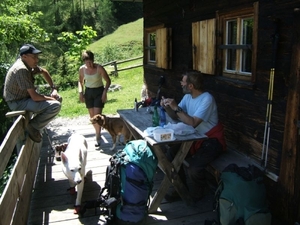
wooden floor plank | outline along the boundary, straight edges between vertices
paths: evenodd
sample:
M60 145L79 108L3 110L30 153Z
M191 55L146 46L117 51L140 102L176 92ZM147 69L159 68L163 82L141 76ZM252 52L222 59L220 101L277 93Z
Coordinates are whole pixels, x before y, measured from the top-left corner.
M87 124L69 127L65 135L58 136L53 130L48 130L49 137L51 138L51 146L46 135L44 135L43 144L40 155L40 162L36 177L36 180L32 197L31 206L28 225L68 225L85 224L87 225L102 224L101 219L100 210L96 208L96 215L93 209L88 209L83 218L78 217L78 215L73 214L73 206L75 202L75 196L70 195L68 191L69 184L61 169L61 162L55 160L53 150L56 145L65 143L73 131L83 134L86 138L89 145L86 172L92 171L92 175L88 175L85 184L82 201L97 199L100 189L100 187L104 185L106 168L109 163L109 157L119 149L121 149L125 146L117 146L115 151L108 150L112 146L110 134L103 130L102 137L103 143L99 149L94 146L94 129L91 124ZM182 200L174 203L169 203L163 200L157 212L148 216L146 225L158 225L162 224L185 225L204 224L205 219L215 219L216 215L213 211L213 193L209 193L204 199L193 207L187 207ZM154 178L154 184L152 196L158 188L163 178L163 173L158 169Z

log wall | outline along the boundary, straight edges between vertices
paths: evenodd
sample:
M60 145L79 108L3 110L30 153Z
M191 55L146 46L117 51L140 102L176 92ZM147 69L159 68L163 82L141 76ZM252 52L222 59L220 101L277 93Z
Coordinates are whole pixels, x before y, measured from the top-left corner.
M205 75L205 84L206 90L213 94L218 104L219 116L225 127L225 131L228 147L238 151L250 157L260 163L264 134L270 74L270 69L272 65L272 37L275 31L276 25L275 21L278 21L279 42L275 62L275 73L270 136L269 143L268 170L279 176L281 166L285 129L290 129L285 126L286 112L293 109L287 103L289 89L288 85L291 78L291 63L293 40L293 12L295 7L300 7L299 1L293 0L287 1L281 0L271 1L259 1L257 53L256 60L256 79L252 82L239 81L223 77L221 74ZM160 75L165 77L165 82L159 95L174 98L179 102L183 95L180 87L181 74L188 70L192 70L193 65L192 50L192 22L215 18L217 12L228 12L252 6L255 1L245 0L236 1L226 0L186 0L144 0L144 27L148 28L164 24L164 26L172 29L172 70L164 70L148 65L144 61L144 77L149 89L153 92L157 92ZM274 185L269 186L274 189Z

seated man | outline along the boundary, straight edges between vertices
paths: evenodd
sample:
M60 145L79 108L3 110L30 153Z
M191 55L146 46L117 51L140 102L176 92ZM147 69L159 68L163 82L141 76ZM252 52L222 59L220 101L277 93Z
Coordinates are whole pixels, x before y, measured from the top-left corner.
M173 119L178 119L185 123L194 127L199 133L208 135L209 139L205 140L201 140L194 142L185 160L184 170L182 167L178 173L181 179L187 187L187 184L185 174L187 173L191 181L191 186L188 187L194 200L196 201L200 200L203 196L206 183L204 173L205 167L212 161L217 158L222 151L226 149L226 145L223 131L223 127L219 121L218 118L217 106L215 100L211 94L204 91L202 74L194 72L190 72L183 75L181 83L185 95L178 105L174 99L166 98L163 97L160 103L162 107L164 107L169 116ZM179 147L178 145L174 145L169 148L167 155L171 161L175 156ZM165 196L167 201L172 201L180 199L178 193L174 192Z
M53 83L52 79L47 70L38 67L39 55L42 52L33 46L34 45L26 44L20 48L20 56L8 71L5 79L3 96L8 105L9 108L14 111L19 110L24 110L32 112L35 114L34 118L30 120L27 129L30 138L36 142L40 142L42 138L40 131L58 114L61 108L61 100ZM50 96L42 95L36 92L34 84L34 75L39 73L43 74L44 78L53 90Z

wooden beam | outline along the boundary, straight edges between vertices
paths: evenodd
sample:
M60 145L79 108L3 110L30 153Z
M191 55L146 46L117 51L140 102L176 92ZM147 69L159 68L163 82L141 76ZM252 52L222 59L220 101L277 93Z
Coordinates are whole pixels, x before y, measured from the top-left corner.
M284 191L282 201L281 203L285 218L291 222L299 219L299 215L296 214L299 209L299 188L299 172L300 172L298 163L300 158L298 139L298 131L297 122L299 119L300 75L300 13L295 10L294 19L294 36L291 61L291 72L289 78L289 84L285 124L285 129L283 142L279 181L279 188Z

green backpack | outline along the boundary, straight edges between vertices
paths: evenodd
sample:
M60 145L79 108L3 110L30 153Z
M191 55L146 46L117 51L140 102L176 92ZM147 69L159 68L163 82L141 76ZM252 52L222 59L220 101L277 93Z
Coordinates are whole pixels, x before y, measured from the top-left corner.
M221 225L271 225L271 214L268 207L266 197L266 190L263 181L263 172L252 164L247 167L239 167L235 164L229 164L223 171L221 175L221 179L215 196L216 200L216 206L219 217L219 221Z

